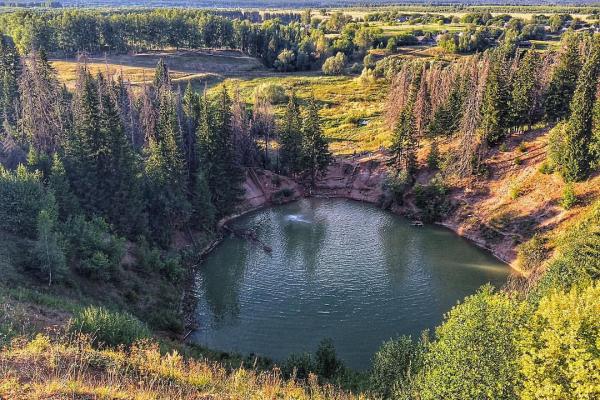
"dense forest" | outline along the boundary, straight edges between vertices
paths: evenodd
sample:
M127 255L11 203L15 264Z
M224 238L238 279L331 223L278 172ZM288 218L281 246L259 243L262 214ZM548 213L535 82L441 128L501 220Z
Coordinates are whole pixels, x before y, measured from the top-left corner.
M437 45L454 58L382 58L376 62L368 51L400 46L371 27L339 12L324 20L308 11L275 16L189 10L122 11L63 11L44 12L20 11L0 15L0 238L12 247L7 284L27 287L0 299L29 297L53 306L89 291L96 302L73 308L68 339L44 336L28 341L12 340L20 334L0 311L0 342L8 370L28 354L53 354L49 369L57 372L72 360L129 380L120 387L125 391L152 380L166 398L193 398L209 392L244 399L259 390L263 398L352 398L356 392L365 398L424 399L594 399L600 395L600 285L600 207L596 199L576 223L562 233L552 259L541 235L521 244L519 254L527 278L516 279L500 290L485 286L448 312L442 325L418 338L404 337L387 340L373 358L373 368L361 374L344 367L329 340L322 343L315 355L291 355L272 376L234 368L272 368L271 360L246 359L233 366L192 360L198 350L169 342L135 344L138 339L156 338L156 332L183 333L181 295L204 243L186 251L176 244L183 235L188 242L209 241L218 233L218 221L235 213L244 195L243 185L250 170L272 170L311 189L333 160L319 114L322 104L312 94L302 99L295 93L257 93L248 102L235 86L223 85L201 92L172 83L166 61L157 64L152 82L133 84L120 75L92 74L82 56L73 89L61 83L47 56L173 48L232 48L262 60L267 67L283 72L321 67L325 74L343 74L349 58L360 63L358 80L383 79L389 88L385 118L392 134L385 192L399 206L410 192L425 222L439 221L449 210L447 195L452 179L486 180L489 176L487 157L511 136L537 127L550 128L547 157L542 166L544 174L558 174L567 186L560 206L569 208L579 201L571 185L596 177L600 168L600 36L564 15L537 16L528 22L482 12L463 15L469 34L442 33ZM383 10L366 16L366 22L411 18L448 25L453 20L439 15L405 15ZM524 43L539 31L562 34L557 50L541 51ZM19 393L20 381L12 376L0 393ZM422 170L436 176L425 185L417 180ZM145 292L161 294L159 302L145 303ZM219 354L210 359L227 362L229 355ZM283 113L274 113L274 102L283 104ZM74 338L76 333L90 333L93 338ZM128 257L136 259L132 267L122 263ZM185 362L173 348L191 358ZM100 301L105 294L113 303Z

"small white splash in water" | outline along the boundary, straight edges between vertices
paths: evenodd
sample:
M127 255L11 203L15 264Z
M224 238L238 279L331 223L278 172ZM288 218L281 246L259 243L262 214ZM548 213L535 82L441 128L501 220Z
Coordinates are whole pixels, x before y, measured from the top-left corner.
M301 216L299 215L290 215L286 216L286 218L288 221L294 222L298 222L303 223L310 224L310 221L308 221Z

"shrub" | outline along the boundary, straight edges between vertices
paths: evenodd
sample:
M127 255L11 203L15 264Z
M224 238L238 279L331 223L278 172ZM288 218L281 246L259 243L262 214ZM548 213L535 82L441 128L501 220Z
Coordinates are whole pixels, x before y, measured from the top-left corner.
M527 151L527 145L526 147L525 143L522 142L518 145L517 150L522 153L528 152Z
M413 342L409 336L403 336L384 342L383 344L375 354L373 358L373 365L370 379L373 389L383 398L390 398L399 392L405 393L409 391L413 380L422 367L423 359L426 343L422 342Z
M539 234L535 234L530 240L522 244L518 248L518 262L521 269L526 272L530 272L541 266L548 256L548 251L546 247L547 239Z
M522 195L522 189L518 182L514 182L510 185L509 190L509 197L513 200L515 200Z
M565 187L563 191L562 196L560 203L563 208L567 210L570 209L577 204L577 197L574 191L573 185L569 182Z
M467 297L462 304L456 306L446 315L444 323L436 329L436 339L431 344L425 357L424 377L417 383L421 400L440 399L515 399L518 376L518 353L515 333L525 326L529 309L525 303L521 303L505 294L494 292L488 284L474 295Z
M286 93L284 88L280 85L272 83L264 83L259 85L255 88L254 93L255 98L263 99L274 105L287 103L288 97Z
M284 376L288 379L292 377L296 378L297 380L306 381L311 373L315 373L316 367L315 362L309 353L303 353L299 354L291 354L284 363L282 367L282 372Z
M508 147L506 143L502 143L499 147L499 150L502 152L506 152L508 151Z
M114 312L102 307L89 306L76 313L70 324L70 330L74 332L80 332L90 334L97 345L117 346L120 345L129 345L137 341L152 336L146 325L128 313Z
M318 375L326 379L330 379L343 370L343 363L338 359L332 339L323 339L320 343L316 353L316 371Z
M41 174L29 172L23 165L19 165L16 171L9 171L0 165L0 230L34 239L37 235L38 217L41 211L44 210L51 214L56 214L56 206L54 197L46 192L41 181Z
M273 193L272 198L272 200L276 203L282 202L285 199L289 198L294 195L294 191L290 188L283 188Z
M428 185L415 185L414 190L417 207L421 209L422 215L423 222L432 222L437 220L449 211L450 205L446 196L448 191L440 175L436 175Z
M108 225L102 218L96 217L88 221L82 216L76 216L69 219L65 225L63 231L68 243L68 254L75 267L78 272L87 277L97 279L108 279L112 273L116 270L119 265L124 253L124 239L118 237L112 234Z
M523 386L519 396L524 399L573 399L580 398L584 399L600 398L600 358L598 354L598 345L600 338L600 285L596 284L583 289L574 288L567 292L556 291L541 299L538 307L527 326L520 331L518 345L521 355L519 359L520 371L523 377Z
M539 168L539 172L543 174L548 175L552 174L554 172L554 168L548 161L544 161L540 166Z
M163 275L171 281L177 281L183 277L184 269L181 265L181 257L176 254L163 256L161 250L152 246L152 249L145 238L146 237L140 237L135 252L138 263L139 266L151 272L161 273Z
M402 172L388 174L384 182L383 186L384 190L389 191L395 201L399 204L401 204L403 200L403 196L410 187L411 183L410 176L404 171L400 171Z
M335 56L330 57L326 59L322 67L323 73L327 75L341 75L347 60L345 54L339 51Z

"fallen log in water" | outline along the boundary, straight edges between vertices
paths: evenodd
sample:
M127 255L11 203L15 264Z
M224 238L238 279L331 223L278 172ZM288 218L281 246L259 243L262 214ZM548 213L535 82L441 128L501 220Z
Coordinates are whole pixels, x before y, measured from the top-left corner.
M265 252L270 253L272 252L272 248L260 240L257 235L255 231L250 230L246 230L234 229L224 224L223 229L228 232L239 238L247 240L251 242L259 244Z

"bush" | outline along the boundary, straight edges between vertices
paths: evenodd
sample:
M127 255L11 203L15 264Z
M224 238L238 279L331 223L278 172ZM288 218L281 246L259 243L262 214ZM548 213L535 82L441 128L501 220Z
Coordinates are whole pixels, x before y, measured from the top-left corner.
M521 355L519 361L520 371L522 375L523 387L520 393L522 399L553 399L600 398L600 359L598 353L598 345L600 338L600 287L597 283L584 289L573 288L567 293L556 291L541 300L538 307L526 328L520 331L518 345Z
M422 367L425 348L426 344L424 341L415 343L407 336L401 336L401 337L384 342L373 358L373 365L370 379L372 387L382 398L395 398L394 395L399 393L406 393L410 391L410 387L414 379Z
M139 266L148 271L162 274L171 281L177 281L181 279L184 273L184 269L181 265L181 257L176 254L163 256L161 250L155 247L151 248L144 236L140 237L135 252L138 263Z
M404 195L411 186L411 179L406 171L400 171L402 172L389 174L384 182L383 186L384 190L389 191L391 194L395 202L402 204Z
M541 266L548 256L548 251L546 247L547 239L539 234L535 234L530 240L522 244L518 248L518 261L520 269L526 272L531 272Z
M428 185L415 185L414 190L417 207L421 209L423 222L433 222L441 218L443 215L449 211L450 205L447 196L448 190L443 181L440 175L436 175Z
M68 243L68 252L69 258L73 263L78 272L87 277L97 279L108 279L112 273L116 270L120 263L124 253L124 239L118 237L112 234L108 225L102 218L96 217L88 221L82 216L76 216L71 218L65 223L63 231Z
M539 172L545 175L549 175L553 173L554 172L554 168L548 161L544 161L540 166L539 168Z
M274 105L287 103L288 97L286 93L284 88L280 85L272 83L264 83L259 85L255 88L254 93L255 98L263 99Z
M0 165L0 230L33 239L37 236L38 218L41 211L45 210L52 215L56 214L56 206L54 197L46 192L41 181L41 174L29 172L23 165L19 165L16 171L9 171Z
M522 189L518 182L514 182L510 185L509 190L509 196L512 200L516 200L518 198L522 195Z
M327 75L340 75L343 73L344 67L346 63L346 56L343 52L339 52L334 56L330 57L326 59L322 67L323 73Z
M316 371L320 377L327 379L331 379L343 370L343 363L338 359L332 339L323 339L320 343L316 353Z
M152 336L146 325L128 313L114 312L102 307L90 306L76 313L70 324L70 330L74 332L80 332L90 334L97 345L115 346L124 345L129 345L137 341Z
M516 391L519 374L518 369L518 353L515 333L525 326L528 314L527 305L500 293L494 293L491 286L485 286L476 294L466 298L463 303L455 307L446 315L445 322L436 329L436 340L430 345L425 358L424 374L417 384L421 400L446 399L517 399Z
M563 208L567 210L570 209L577 204L577 197L574 191L573 185L569 182L565 187L563 191L562 196L560 203Z
M311 373L313 373L316 371L316 367L315 363L313 359L309 353L303 353L299 354L291 354L287 359L283 365L282 370L283 376L289 379L293 377L298 380L302 381L306 381Z

